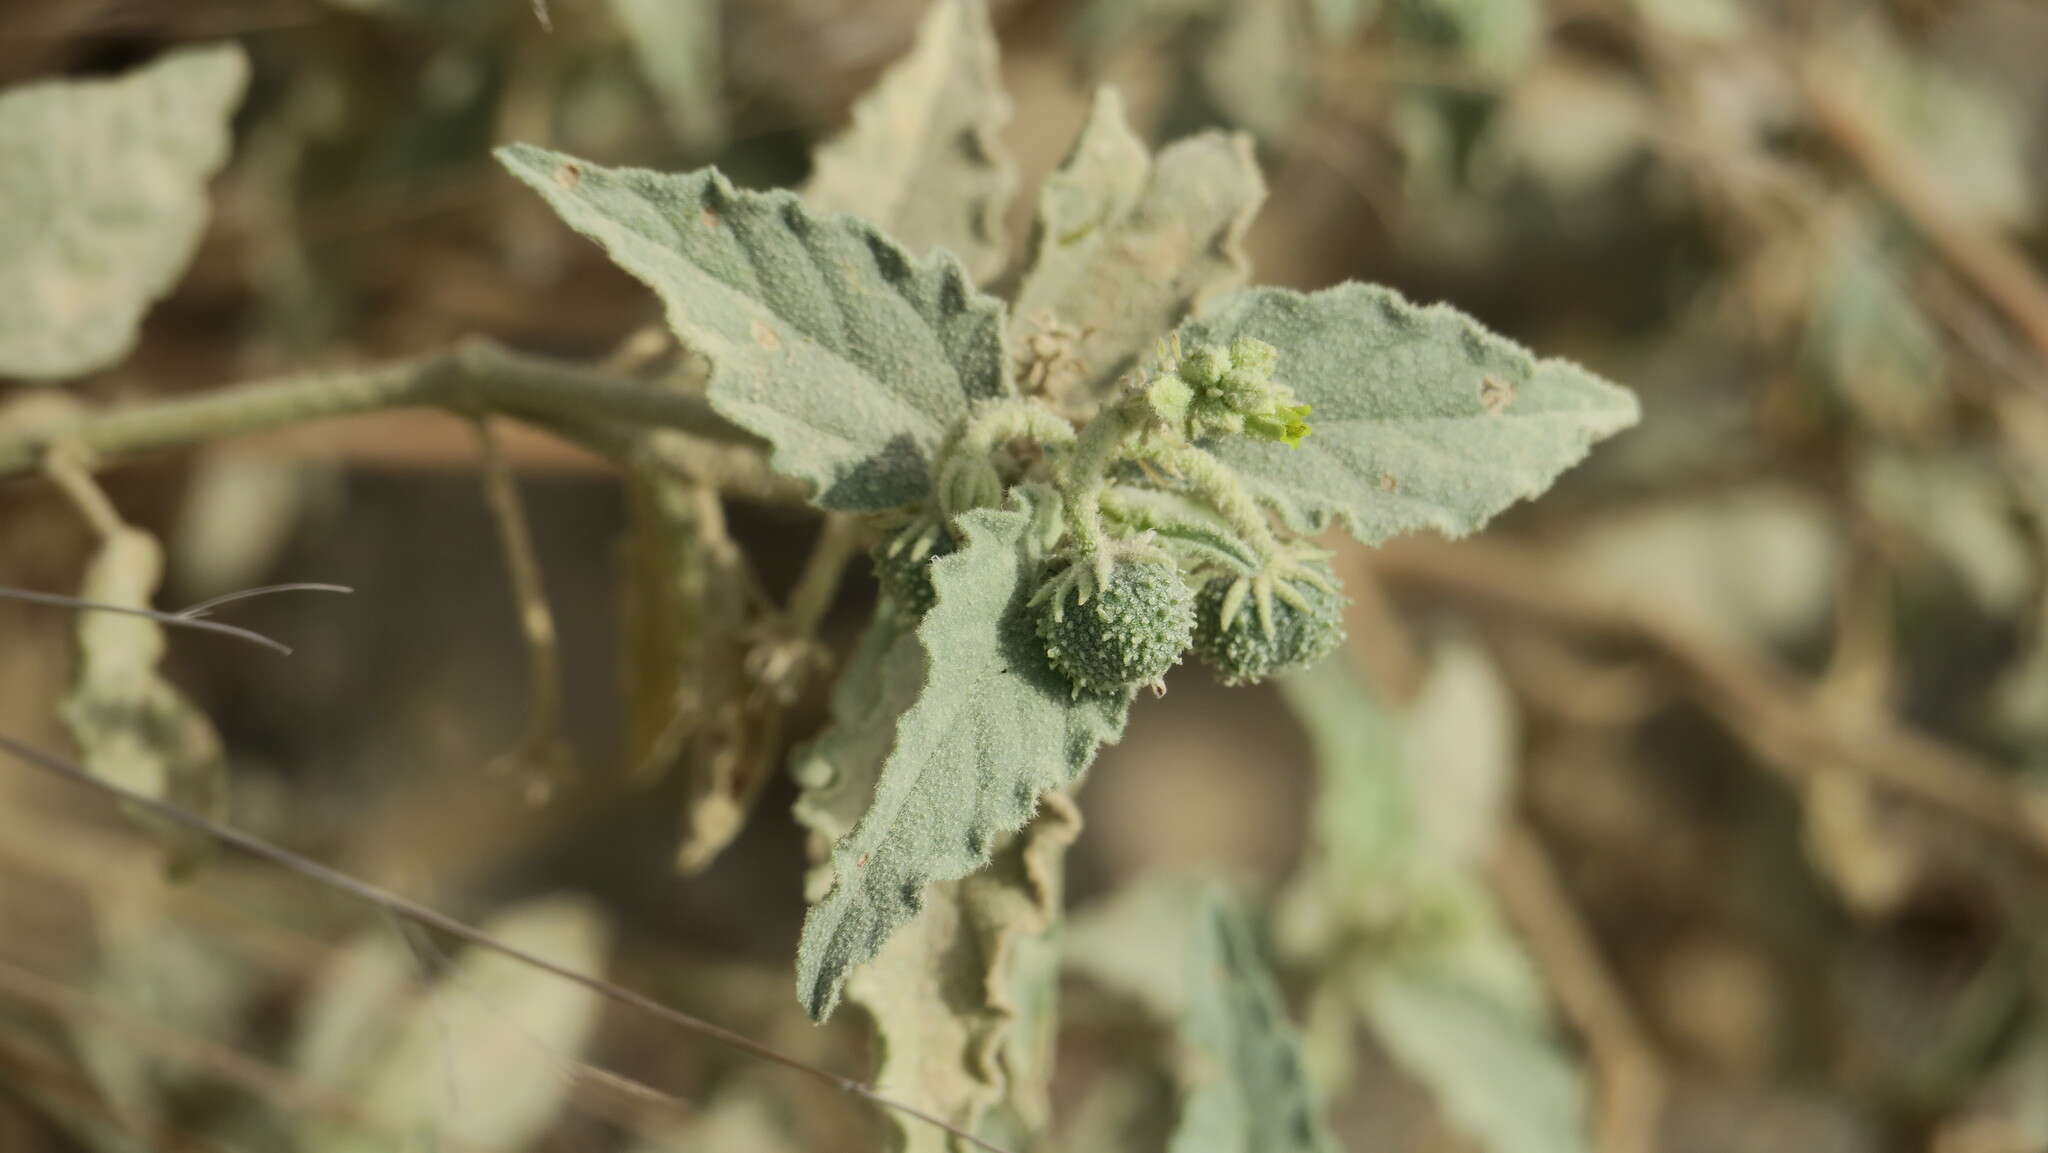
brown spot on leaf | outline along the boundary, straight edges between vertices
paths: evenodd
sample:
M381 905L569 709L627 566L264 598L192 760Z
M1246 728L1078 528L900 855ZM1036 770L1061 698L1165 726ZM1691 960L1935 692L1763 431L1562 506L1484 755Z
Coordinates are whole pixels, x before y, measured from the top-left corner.
M752 322L750 332L755 343L765 350L773 352L781 348L780 339L772 327L760 319L756 318Z
M860 868L864 868L868 865L870 858L870 854L864 853L856 860L856 867Z
M1490 414L1499 415L1515 400L1516 390L1511 382L1490 375L1483 378L1480 386L1479 397L1483 409Z
M563 188L572 190L578 186L582 177L582 169L575 163L564 163L558 167L554 173L554 179Z
M1397 480L1391 473L1381 473L1377 479L1378 486L1383 492L1392 493L1398 491L1399 485Z
M707 230L714 230L720 227L722 223L722 217L717 211L710 207L706 207L701 210L699 218L700 225Z

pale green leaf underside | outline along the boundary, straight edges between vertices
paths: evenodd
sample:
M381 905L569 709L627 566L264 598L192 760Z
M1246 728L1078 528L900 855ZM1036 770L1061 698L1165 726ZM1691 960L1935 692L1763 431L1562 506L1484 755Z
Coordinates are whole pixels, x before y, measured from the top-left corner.
M294 1145L302 1153L383 1153L416 1136L420 1146L502 1151L525 1149L552 1125L569 1098L572 1082L562 1070L580 1054L596 1026L604 1002L597 994L495 953L471 947L456 958L452 969L422 1002L404 1004L405 1011L374 1022L383 1027L361 1044L356 1068L333 1071L339 1093L358 1104L373 1129L322 1122L303 1126ZM531 900L485 923L483 929L494 938L580 973L602 973L609 950L610 930L601 911L580 897L556 896Z
M819 149L803 198L817 212L847 212L874 223L914 253L937 247L953 252L978 281L1000 272L1007 260L1004 220L1016 176L999 139L1011 111L1001 83L997 44L984 0L934 0L911 48L854 107L850 127Z
M661 111L679 145L699 156L712 151L725 142L727 129L722 90L724 76L720 5L714 0L611 0L610 10L627 37L639 68L659 99Z
M1103 907L1077 919L1068 937L1072 967L1110 990L1130 997L1164 1022L1174 1025L1187 1052L1175 1063L1181 1083L1181 1112L1168 1145L1169 1153L1333 1153L1337 1146L1322 1125L1300 1056L1300 1045L1274 978L1258 948L1255 930L1243 909L1216 884L1166 877L1135 884Z
M142 316L178 280L196 250L207 214L206 185L230 151L229 120L246 84L247 63L239 47L227 46L180 51L116 79L34 83L0 94L0 284L0 376L51 379L76 376L117 362L132 348Z
M1038 330L1046 316L1087 333L1077 349L1088 368L1083 391L1111 383L1206 298L1244 283L1250 270L1241 242L1266 192L1248 137L1208 131L1170 144L1155 159L1129 125L1116 91L1099 90L1090 117L1066 162L1042 186L1029 268L1017 292L1012 332L1014 345Z
M922 908L925 886L969 875L987 863L998 839L1026 823L1044 793L1077 781L1101 744L1120 735L1129 699L1073 698L1068 682L1049 666L1025 608L1040 564L1028 497L1018 496L1011 508L974 510L956 521L965 545L931 565L938 601L916 630L930 665L923 690L896 727L895 743L880 773L871 803L857 825L832 850L833 888L807 916L798 953L798 990L806 1009L821 1020L835 1007L848 972L874 957L888 937Z
M1398 1063L1428 1087L1451 1123L1490 1153L1589 1153L1585 1083L1578 1067L1549 1034L1546 1025L1513 1011L1451 975L1430 972L1424 965L1376 973L1360 990L1361 1011L1377 1037Z
M1001 302L977 292L949 254L917 262L874 227L849 216L815 216L792 193L739 191L713 169L672 176L639 169L608 169L525 144L499 149L500 161L543 196L571 227L600 243L615 262L658 292L678 339L710 360L709 398L720 414L769 441L775 469L813 485L816 504L841 511L873 511L914 503L927 492L927 459L949 427L975 400L1010 394Z
M1240 471L1256 495L1269 502L1296 528L1317 532L1336 519L1368 545L1426 528L1454 537L1471 533L1514 502L1541 494L1598 441L1634 424L1640 413L1634 395L1564 360L1541 360L1448 306L1417 307L1389 289L1351 282L1310 295L1274 288L1249 289L1226 298L1181 329L1184 344L1226 343L1239 336L1253 336L1279 348L1278 376L1310 407L1313 433L1297 447L1238 439L1214 446L1217 454Z

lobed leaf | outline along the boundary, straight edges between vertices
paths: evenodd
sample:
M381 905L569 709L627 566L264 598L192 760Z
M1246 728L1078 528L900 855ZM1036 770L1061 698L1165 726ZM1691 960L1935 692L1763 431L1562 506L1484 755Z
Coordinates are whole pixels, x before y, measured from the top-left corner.
M114 364L133 347L142 316L180 277L197 248L207 213L207 183L229 155L230 119L243 91L248 69L241 49L230 45L177 51L113 80L49 80L0 93L0 284L0 375L58 380Z
M567 223L603 246L614 262L658 292L678 339L710 361L708 395L716 411L770 442L775 469L812 485L816 504L840 511L875 511L917 502L928 491L927 460L955 420L976 400L1011 395L1001 302L977 292L950 255L914 260L876 228L852 217L818 217L789 192L741 192L713 169L672 176L639 169L608 169L524 144L496 153L509 170L541 194Z
M975 509L955 521L964 545L931 565L938 602L915 632L929 667L916 701L902 715L866 811L832 849L833 888L809 911L798 952L798 995L813 1017L822 1019L835 1008L848 973L875 957L892 934L924 908L926 885L964 877L987 864L1001 837L1025 825L1045 793L1077 782L1100 746L1121 734L1129 698L1074 697L1068 682L1049 666L1026 609L1041 563L1032 494L1019 492L1006 509Z
M954 254L978 282L1000 273L1008 258L1004 221L1016 176L999 136L1011 113L1001 82L997 44L985 0L933 0L909 52L854 107L850 126L818 150L803 198L816 212L853 214L877 225L914 253L940 247Z
M1255 929L1242 908L1216 885L1166 877L1137 885L1075 922L1069 938L1069 962L1078 971L1108 989L1134 999L1162 1022L1172 1024L1185 1047L1176 1064L1181 1087L1180 1115L1168 1145L1169 1153L1333 1153L1337 1146L1325 1128L1300 1057L1300 1045L1274 977L1259 950Z
M1297 447L1236 438L1213 446L1217 455L1240 471L1251 490L1299 530L1320 531L1336 519L1367 545L1428 527L1453 537L1471 533L1514 502L1537 496L1596 442L1633 425L1640 415L1634 395L1564 360L1541 360L1448 306L1417 307L1387 288L1351 282L1310 295L1275 288L1256 288L1233 294L1179 330L1187 346L1256 336L1280 349L1279 378L1309 407L1313 433Z
M1098 91L1090 116L1068 159L1042 186L1029 264L1014 301L1011 343L1023 349L1049 318L1083 332L1076 351L1087 367L1076 390L1086 397L1116 379L1153 348L1156 341L1211 295L1242 285L1250 271L1241 241L1266 193L1248 136L1205 132L1168 145L1155 159L1129 125L1115 89Z

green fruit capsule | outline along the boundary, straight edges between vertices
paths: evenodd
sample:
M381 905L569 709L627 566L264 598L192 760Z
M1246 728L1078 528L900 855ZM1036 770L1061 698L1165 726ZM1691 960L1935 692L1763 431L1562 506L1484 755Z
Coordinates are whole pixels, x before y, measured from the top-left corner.
M931 574L931 562L956 550L958 543L946 526L930 522L919 522L877 545L870 555L875 575L884 594L912 619L921 619L935 604L936 596Z
M1104 581L1097 583L1084 601L1058 592L1035 605L1036 629L1051 664L1071 682L1077 693L1115 694L1148 684L1157 684L1189 648L1194 622L1193 596L1177 569L1169 564L1147 561L1119 560Z
M1299 579L1284 580L1270 592L1270 614L1262 612L1257 597L1244 588L1233 598L1232 589L1248 583L1252 578L1217 577L1205 583L1195 597L1194 648L1227 685L1255 683L1275 675L1314 664L1326 656L1343 640L1342 617L1344 602L1333 575L1326 583Z

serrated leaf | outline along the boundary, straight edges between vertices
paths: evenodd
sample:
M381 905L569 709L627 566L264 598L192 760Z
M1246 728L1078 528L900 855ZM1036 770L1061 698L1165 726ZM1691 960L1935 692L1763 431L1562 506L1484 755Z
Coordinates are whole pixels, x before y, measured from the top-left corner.
M819 149L803 197L816 212L847 212L871 221L915 253L939 247L953 253L979 282L1000 272L1008 259L1004 222L1016 175L999 136L1011 113L1001 82L997 44L985 0L933 0L909 52L854 106L850 127Z
M581 1052L594 1029L603 1002L597 994L498 954L473 948L463 952L428 997L388 1030L376 1052L340 1083L379 1132L312 1123L299 1130L298 1148L306 1153L386 1153L396 1135L419 1139L398 1148L433 1149L441 1138L480 1153L507 1153L527 1147L549 1126L568 1099L571 1083L561 1064ZM486 922L484 930L498 939L580 973L602 972L611 936L602 913L583 899L558 896L530 901Z
M1135 1000L1163 1022L1174 1026L1184 1049L1175 1060L1181 1087L1180 1115L1167 1149L1172 1153L1334 1153L1336 1146L1324 1126L1300 1058L1300 1046L1275 980L1259 950L1255 930L1242 908L1216 884L1160 877L1130 887L1105 906L1076 919L1068 939L1070 966L1104 987Z
M720 5L713 0L609 0L613 16L625 33L641 71L659 98L661 110L673 136L684 149L699 156L715 151L726 142L727 126L721 88L724 75Z
M1640 411L1633 395L1564 360L1542 360L1448 306L1417 307L1389 289L1353 282L1309 295L1273 288L1249 289L1226 298L1180 329L1184 344L1228 343L1240 335L1265 340L1281 353L1276 373L1310 409L1311 435L1297 447L1237 438L1214 446L1217 455L1238 469L1254 492L1299 530L1320 531L1335 519L1368 545L1427 527L1453 537L1470 534L1512 503L1539 495L1598 441L1635 424Z
M1052 794L1034 822L1000 849L990 867L968 877L929 887L923 910L889 940L872 963L855 970L846 983L847 1001L867 1012L876 1033L878 1058L874 1082L886 1092L1001 1144L1042 1130L1048 1121L1054 1013L1060 956L1051 936L1059 916L1063 852L1079 831L1079 813L1064 795ZM891 1112L893 1147L903 1153L944 1153L957 1143L933 1127Z
M1028 269L1015 298L1012 344L1023 350L1051 319L1083 334L1074 351L1088 368L1073 384L1076 396L1088 396L1129 369L1139 357L1149 355L1156 341L1210 296L1244 284L1250 269L1241 242L1266 193L1248 137L1208 131L1173 143L1154 157L1130 127L1115 89L1099 90L1090 117L1067 160L1042 186Z
M893 747L901 716L916 702L927 680L927 659L914 631L886 601L879 607L834 685L829 706L831 723L818 737L792 754L790 771L800 790L791 810L796 822L811 833L815 866L806 879L806 900L822 900L832 886L831 846L852 831L873 801L876 783Z
M0 284L0 374L48 380L78 375L117 362L132 348L142 316L180 277L196 250L207 212L206 186L230 150L229 121L246 85L247 61L237 46L219 46L175 52L124 76L107 80L59 80L26 85L0 94Z
M798 952L799 999L820 1020L832 1012L849 971L873 958L894 931L922 909L925 886L966 876L986 864L1000 837L1023 826L1045 792L1075 784L1101 745L1121 734L1129 699L1075 698L1066 679L1049 665L1026 608L1041 562L1032 495L1019 491L1008 508L974 510L955 521L964 546L931 564L937 601L916 632L930 665L918 700L902 717L866 813L832 849L833 888L808 914Z
M951 255L915 260L873 226L846 216L820 218L789 193L739 191L713 169L672 176L639 169L608 169L526 144L497 150L506 167L541 194L567 223L603 246L614 262L658 292L678 339L710 361L708 396L719 413L770 442L775 469L812 485L816 504L841 511L877 511L917 502L928 489L927 460L948 430L974 400L1011 395L1001 302L976 291Z
M81 612L75 626L77 652L71 685L59 712L78 746L82 765L94 775L127 789L217 817L226 815L227 767L220 738L208 718L157 671L167 645L162 625L144 617L106 612ZM87 569L79 595L89 601L147 609L163 576L163 551L147 532L120 526L107 535ZM164 840L177 867L189 864L209 847L206 839L153 818L137 817Z

